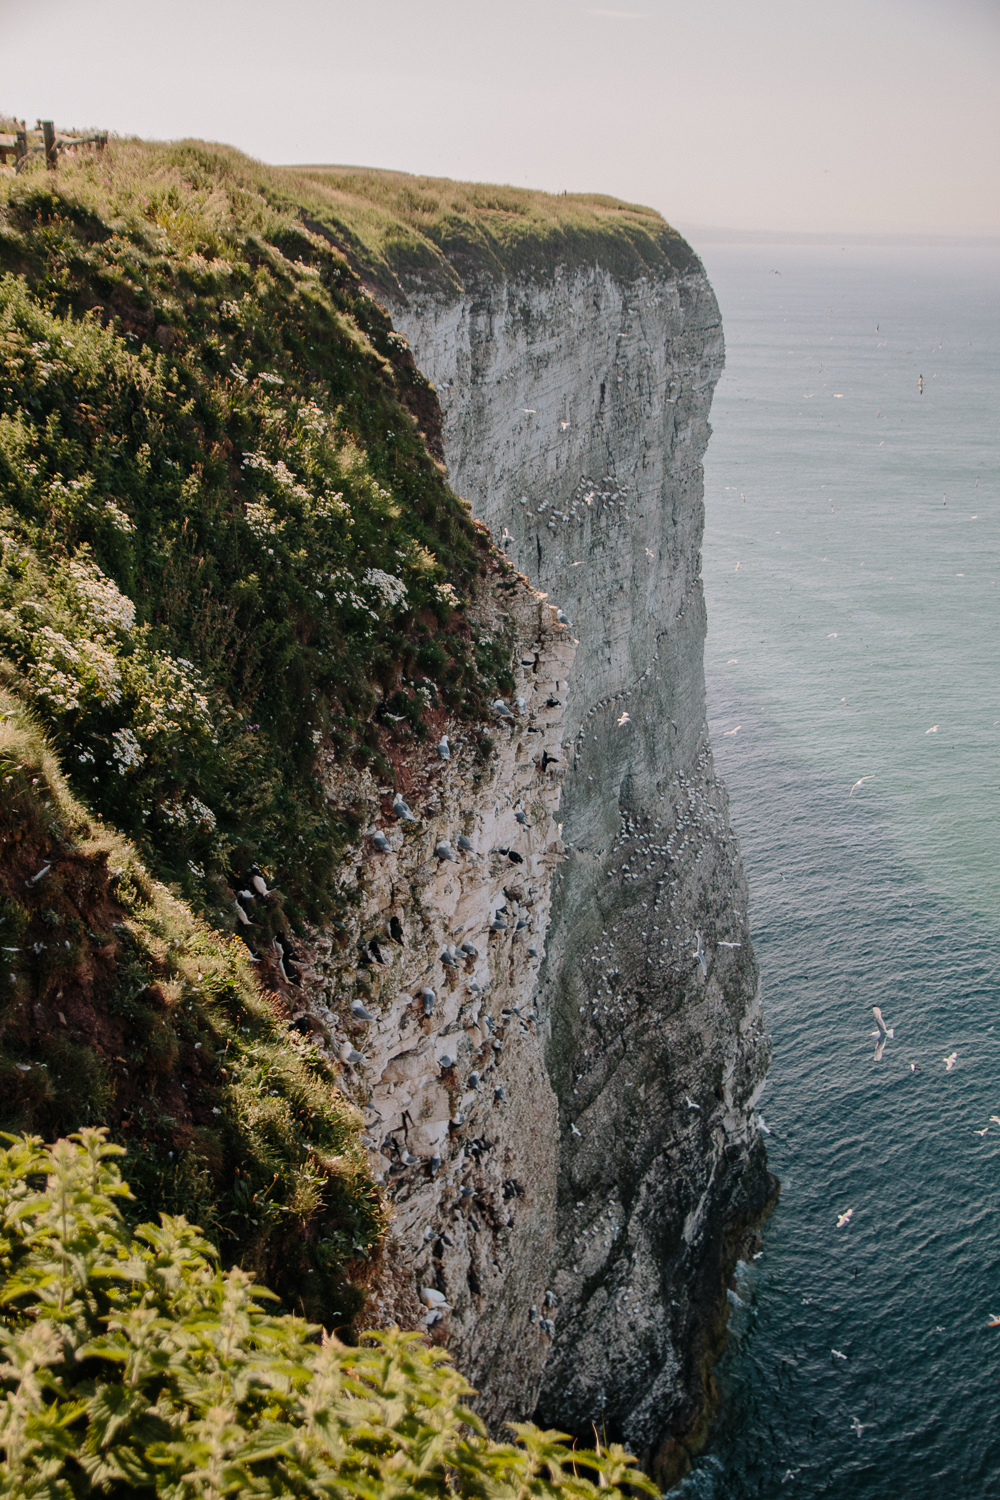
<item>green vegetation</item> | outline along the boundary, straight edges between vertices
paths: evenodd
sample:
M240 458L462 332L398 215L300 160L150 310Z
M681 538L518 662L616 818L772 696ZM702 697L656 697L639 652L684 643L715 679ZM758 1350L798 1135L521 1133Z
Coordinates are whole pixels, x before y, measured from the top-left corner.
M36 723L12 697L0 695L0 1129L39 1131L49 1139L85 1125L108 1124L125 1146L135 1197L126 1207L132 1217L184 1212L246 1269L266 1278L288 1306L349 1333L363 1304L363 1287L379 1254L386 1213L358 1139L360 1115L332 1083L328 1063L317 1049L282 1021L273 1000L262 995L244 946L193 916L184 903L151 877L129 842L88 816L72 796Z
M315 166L288 169L288 187L322 223L332 226L366 276L387 290L398 290L398 282L444 293L484 274L551 275L554 266L600 265L627 279L665 268L683 274L700 264L685 240L653 210L599 194L550 194L509 186L468 183L364 168Z
M193 144L160 148L130 141L46 173L42 167L0 180L0 594L0 649L15 671L9 682L50 729L75 789L140 846L146 860L205 910L233 915L223 885L257 861L288 896L290 916L320 920L334 908L333 876L352 826L349 808L332 814L321 784L323 753L388 770L386 743L424 733L427 707L478 720L496 683L481 676L465 604L488 566L489 542L449 490L419 424L433 436L437 405L404 345L330 239L310 230L282 179L232 152Z
M441 1350L424 1345L415 1335L377 1334L351 1349L298 1318L267 1313L268 1293L252 1286L245 1272L220 1270L213 1249L184 1219L168 1216L130 1232L118 1206L130 1196L114 1161L122 1153L94 1129L45 1149L37 1139L17 1138L0 1155L0 1335L6 1360L0 1370L1 1495L23 1500L74 1500L101 1495L117 1500L221 1500L225 1496L316 1497L474 1496L478 1497L621 1496L621 1486L657 1493L620 1447L573 1453L558 1434L518 1424L518 1445L492 1442L464 1400L471 1390Z

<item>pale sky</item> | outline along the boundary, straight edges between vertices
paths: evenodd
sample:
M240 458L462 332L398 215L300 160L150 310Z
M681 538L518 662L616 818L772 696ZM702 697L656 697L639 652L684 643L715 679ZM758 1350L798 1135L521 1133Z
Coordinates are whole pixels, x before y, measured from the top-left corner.
M652 205L680 225L848 233L999 233L1000 224L1000 0L624 0L601 5L582 0L116 0L0 0L0 108L23 117L162 138L193 136L225 141L269 162L352 163L562 191L593 190Z

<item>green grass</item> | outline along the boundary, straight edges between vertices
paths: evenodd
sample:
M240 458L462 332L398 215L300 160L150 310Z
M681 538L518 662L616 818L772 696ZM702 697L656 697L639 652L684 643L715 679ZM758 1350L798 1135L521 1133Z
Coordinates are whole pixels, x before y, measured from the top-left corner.
M288 168L288 190L309 206L318 219L336 230L366 275L388 291L417 284L446 294L483 275L550 276L555 265L568 269L597 264L626 279L665 270L683 274L700 264L682 237L654 210L600 194L551 194L509 186L468 183L373 169L330 166Z

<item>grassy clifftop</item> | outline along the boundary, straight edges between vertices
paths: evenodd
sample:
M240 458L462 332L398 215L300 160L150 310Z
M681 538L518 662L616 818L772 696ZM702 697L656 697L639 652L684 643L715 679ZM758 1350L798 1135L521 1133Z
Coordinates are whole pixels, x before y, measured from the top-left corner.
M684 239L654 210L599 194L549 194L521 188L470 183L365 168L314 166L289 169L287 181L321 221L335 227L366 276L387 289L400 290L413 285L446 293L479 276L551 274L552 266L600 265L627 279L652 271L683 274L701 265Z

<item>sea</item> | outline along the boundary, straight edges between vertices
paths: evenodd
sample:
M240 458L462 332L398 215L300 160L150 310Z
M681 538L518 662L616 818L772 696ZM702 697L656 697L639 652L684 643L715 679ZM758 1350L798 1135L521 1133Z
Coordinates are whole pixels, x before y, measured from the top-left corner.
M770 1164L782 1187L758 1257L739 1265L732 1289L728 1348L717 1369L721 1405L707 1448L677 1492L687 1500L772 1500L822 1496L858 1500L971 1500L1000 1496L1000 1326L1000 1185L1000 254L982 247L697 245L720 300L728 364L715 398L707 459L703 569L709 620L706 659L710 731L751 886L751 926L775 1057L760 1101ZM879 1049L875 1007L893 1033Z

